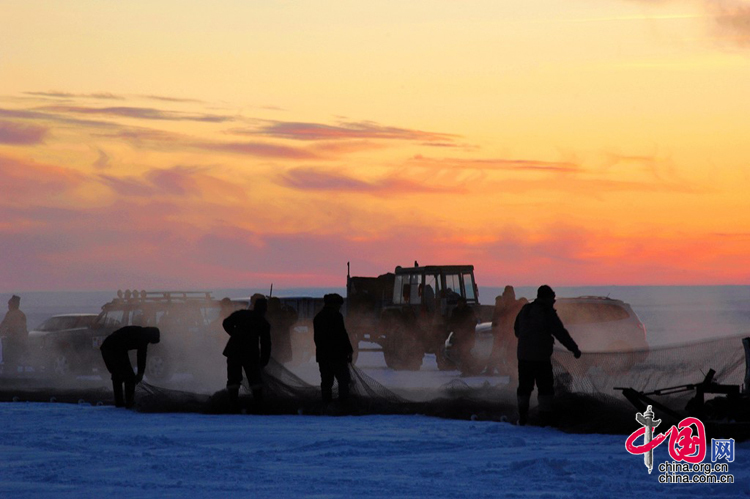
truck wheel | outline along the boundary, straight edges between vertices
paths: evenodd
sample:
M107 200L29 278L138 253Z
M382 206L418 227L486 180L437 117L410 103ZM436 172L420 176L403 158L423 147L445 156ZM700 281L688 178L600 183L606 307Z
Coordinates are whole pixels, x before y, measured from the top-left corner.
M170 373L169 364L166 358L163 355L157 354L148 354L145 373L148 378L155 380L163 380L167 378Z
M73 372L71 355L66 352L59 352L52 356L48 364L50 373L59 378L66 378L72 376Z

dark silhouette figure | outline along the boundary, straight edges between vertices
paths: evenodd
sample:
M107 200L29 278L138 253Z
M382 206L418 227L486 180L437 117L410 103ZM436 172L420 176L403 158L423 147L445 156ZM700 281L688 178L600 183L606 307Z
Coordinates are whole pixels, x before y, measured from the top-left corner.
M262 402L263 397L261 369L268 364L271 354L270 323L264 318L269 304L265 298L256 298L253 310L237 310L224 320L223 328L231 336L222 354L227 358L227 390L229 395L230 407L235 412L238 408L238 396L243 377L242 374L243 368L255 401Z
M338 395L339 401L346 401L349 396L349 386L351 379L348 365L352 360L353 350L340 309L344 302L343 298L337 293L324 295L324 307L315 317L313 321L314 329L314 340L316 347L316 359L318 363L321 377L321 390L323 403L332 402L332 390L334 377L337 381L339 390Z
M132 407L134 403L135 386L142 381L146 367L147 353L147 347L149 343L155 344L160 342L160 330L155 327L126 326L115 331L106 338L100 348L106 367L111 374L116 407ZM129 350L137 350L137 375L133 369L128 354ZM123 398L123 383L125 388Z
M26 355L28 338L27 321L25 314L20 309L20 296L14 295L8 300L8 311L0 324L0 336L3 342L3 351L4 373L14 372L23 367L22 362Z
M516 318L514 328L518 341L517 355L519 384L517 392L520 425L526 424L527 420L531 394L536 383L538 390L539 409L543 424L554 424L553 413L554 383L551 360L555 338L574 354L575 358L580 358L581 353L577 345L563 325L553 306L555 302L555 293L548 285L538 287L537 299L524 306Z
M420 293L422 297L422 307L425 314L430 315L434 314L435 306L435 293L431 285L423 286L421 283L419 286Z
M449 327L453 334L453 348L456 350L459 367L463 375L472 375L477 373L476 364L471 351L475 344L475 332L477 323L477 319L473 309L469 307L465 298L459 297L457 300L457 305L452 312L449 321Z
M219 312L218 317L213 320L210 324L211 338L212 343L215 343L216 348L218 349L219 345L224 346L226 341L226 332L224 331L223 324L224 320L230 316L237 308L230 298L224 296L219 303Z
M501 374L508 358L512 352L511 346L514 338L514 326L515 320L522 307L528 303L528 299L522 298L517 300L513 286L507 286L505 287L502 295L496 297L492 321L493 347L485 369L485 374L492 375L496 373Z
M291 329L298 319L298 314L292 307L284 306L279 298L273 297L268 300L268 311L266 317L271 327L271 339L273 346L273 352L272 357L278 362L283 364L291 361L293 356L291 340Z

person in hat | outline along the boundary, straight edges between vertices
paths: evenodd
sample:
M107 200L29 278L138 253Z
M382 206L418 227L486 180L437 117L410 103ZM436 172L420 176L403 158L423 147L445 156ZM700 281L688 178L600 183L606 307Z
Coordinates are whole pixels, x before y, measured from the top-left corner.
M223 321L223 328L230 336L223 353L227 360L227 388L231 411L237 411L239 401L239 390L243 379L242 372L245 372L254 400L259 404L263 399L262 368L266 366L270 360L272 345L270 333L270 325L265 317L268 307L268 302L265 297L260 296L254 299L252 310L243 309L234 312Z
M105 365L111 376L116 407L123 407L130 408L134 405L135 386L142 381L146 366L148 344L155 344L160 342L160 330L155 327L145 327L132 325L123 327L115 331L104 340L100 348ZM137 351L137 375L133 370L128 353L131 349Z
M496 297L491 329L493 338L493 346L484 371L486 375L503 374L504 369L512 366L515 356L510 348L514 335L514 326L515 320L522 307L529 302L524 298L516 299L514 286L506 285L502 294ZM504 374L514 374L506 371Z
M538 288L537 297L533 302L523 306L515 320L514 329L518 342L517 350L519 383L517 393L519 416L519 424L524 425L527 421L531 394L536 383L538 390L539 410L543 425L554 424L553 414L554 382L551 360L555 338L574 354L575 358L580 358L581 352L576 343L565 328L554 308L555 294L551 287L544 285Z
M8 300L8 311L0 324L0 336L3 342L2 349L5 373L14 372L23 367L23 360L26 354L28 335L26 315L20 309L20 296L14 295Z
M340 309L344 302L343 298L337 293L324 295L324 307L315 317L313 321L314 329L314 340L316 347L316 361L319 365L319 369L321 377L321 391L323 403L332 402L332 390L334 377L338 383L338 401L346 401L349 396L349 386L351 379L349 364L352 360L353 350Z
M291 331L292 327L298 320L298 315L294 308L284 305L278 297L272 297L268 299L268 311L266 317L271 326L271 339L273 346L273 353L272 358L279 363L284 364L292 361L293 356L291 338Z
M451 313L449 321L449 328L453 333L453 347L455 350L459 368L463 376L470 376L476 374L477 370L477 366L475 358L473 357L472 350L475 344L475 330L478 321L473 310L468 304L464 297L457 298L457 305Z

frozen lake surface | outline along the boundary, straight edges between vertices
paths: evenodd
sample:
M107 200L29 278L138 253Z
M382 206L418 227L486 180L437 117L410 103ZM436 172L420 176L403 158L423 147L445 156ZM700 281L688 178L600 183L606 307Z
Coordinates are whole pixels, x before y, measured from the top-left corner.
M565 434L550 428L520 427L506 423L446 420L419 416L271 416L171 414L144 414L107 406L42 403L1 403L0 497L100 498L105 497L163 498L176 497L324 497L453 498L476 497L558 498L647 497L745 497L750 495L750 441L737 445L735 461L728 466L735 479L735 484L660 484L656 468L649 476L642 457L631 455L624 449L625 436ZM655 464L670 459L664 444L655 450Z

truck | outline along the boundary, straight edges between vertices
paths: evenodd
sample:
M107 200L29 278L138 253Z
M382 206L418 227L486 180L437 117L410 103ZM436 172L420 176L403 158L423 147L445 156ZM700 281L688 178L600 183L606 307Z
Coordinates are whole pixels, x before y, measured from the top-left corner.
M352 276L348 263L345 306L347 327L356 349L359 342L367 342L378 346L360 349L363 351L382 351L386 365L395 370L420 370L425 354L435 354L439 369L452 369L455 365L441 353L449 333L449 319L460 298L464 298L481 322L492 319L493 306L480 305L473 265L434 265L420 266L416 261L413 267L396 266L394 272L372 277Z
M221 327L221 303L212 297L209 291L152 291L120 290L113 299L101 307L101 311L93 322L83 327L68 329L38 337L38 354L43 361L43 371L62 379L75 376L106 372L100 350L101 343L113 332L122 327L132 325L160 327L161 333L161 342L148 348L146 375L150 380L165 380L176 372L187 372L201 364L214 365L221 360L221 352L226 341L226 334Z

